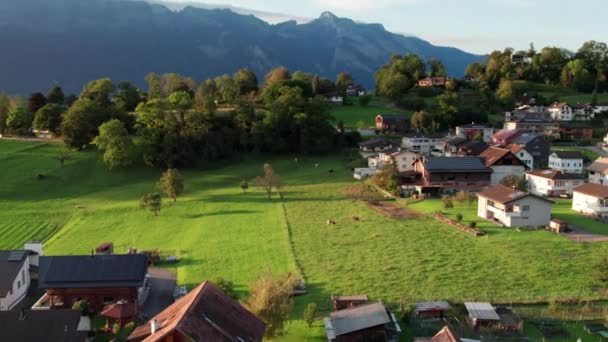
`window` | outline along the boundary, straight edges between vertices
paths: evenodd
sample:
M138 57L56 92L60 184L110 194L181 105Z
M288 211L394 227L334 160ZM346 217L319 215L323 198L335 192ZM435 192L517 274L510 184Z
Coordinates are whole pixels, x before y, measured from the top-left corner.
M19 279L17 282L17 289L20 289L21 285L21 281Z
M522 211L528 211L530 210L530 206L528 205L523 205L522 207Z
M26 282L25 277L25 270L22 270L21 274L22 276L22 281L25 285Z

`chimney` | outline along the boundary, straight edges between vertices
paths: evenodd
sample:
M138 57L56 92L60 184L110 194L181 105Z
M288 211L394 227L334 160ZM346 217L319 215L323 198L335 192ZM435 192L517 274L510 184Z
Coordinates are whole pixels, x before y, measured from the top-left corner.
M153 335L157 332L156 331L160 329L161 325L159 321L155 319L153 319L150 321L150 325L151 335Z

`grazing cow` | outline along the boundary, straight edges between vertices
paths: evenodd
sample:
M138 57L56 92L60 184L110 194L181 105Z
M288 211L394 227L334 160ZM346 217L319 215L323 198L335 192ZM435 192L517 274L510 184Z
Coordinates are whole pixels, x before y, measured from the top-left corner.
M328 225L336 225L336 222L333 220L327 220L326 223Z
M358 216L354 216L352 217L353 221L360 221L360 218Z

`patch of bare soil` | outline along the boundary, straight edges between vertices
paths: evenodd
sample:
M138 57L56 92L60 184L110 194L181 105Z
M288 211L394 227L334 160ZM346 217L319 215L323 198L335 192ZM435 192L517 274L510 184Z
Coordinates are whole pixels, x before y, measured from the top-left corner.
M423 215L411 209L398 206L396 204L389 202L367 202L366 204L371 208L377 211L386 217L397 219L412 219L419 218Z
M370 201L376 201L383 198L381 194L376 191L372 186L364 184L359 184L346 187L341 190L342 193L350 198L357 200Z

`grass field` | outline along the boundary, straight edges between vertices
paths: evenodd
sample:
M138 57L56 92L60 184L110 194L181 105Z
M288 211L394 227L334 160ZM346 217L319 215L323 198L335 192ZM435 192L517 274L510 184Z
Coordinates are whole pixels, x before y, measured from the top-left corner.
M391 108L376 98L375 97L368 106L364 107L359 105L355 97L353 104L348 106L340 105L331 105L331 112L336 119L336 121L342 120L346 128L350 128L352 129L357 128L359 122L363 122L366 128L375 126L375 119L378 114L410 114L409 112Z
M578 214L576 211L572 210L572 200L558 199L554 199L555 204L552 211L555 217L563 220L576 227L601 235L608 235L608 224L602 223L588 217Z
M3 248L18 248L31 236L49 234L56 225L62 228L45 242L45 254L87 254L100 242L113 241L118 253L133 245L141 249L159 248L163 251L177 253L182 259L176 269L180 283L193 285L205 280L221 277L234 282L240 291L266 267L278 272L296 271L306 279L309 294L298 299L285 341L323 340L323 327L319 320L311 330L298 319L308 302L318 302L323 314L329 310L329 294L365 294L395 306L401 297L411 300L487 300L507 302L526 302L569 297L598 298L603 296L593 290L592 271L596 260L608 251L608 244L578 244L546 231L524 232L499 228L475 218L470 208L458 206L447 214L463 213L465 223L473 219L489 233L487 237L475 238L427 217L405 220L386 218L359 201L355 201L342 194L342 189L354 183L341 156L301 157L296 165L292 157L242 160L213 170L185 170L186 190L174 205L167 202L158 217L138 209L138 199L142 194L153 190L159 174L158 170L138 169L121 172L108 172L99 165L97 154L92 152L76 153L63 170L52 157L62 149L61 145L0 142L0 161L6 182L0 183L0 223L31 222L12 229L11 236L0 235ZM262 172L262 163L269 161L285 181L284 200L267 200L261 191L253 189L244 195L238 187L241 179L250 179ZM441 208L440 201L425 201L410 205L416 210L429 213ZM34 176L43 172L48 178L40 181ZM338 225L326 226L326 219L334 219ZM328 168L336 171L334 177L327 174ZM362 219L356 222L351 219L355 215Z

